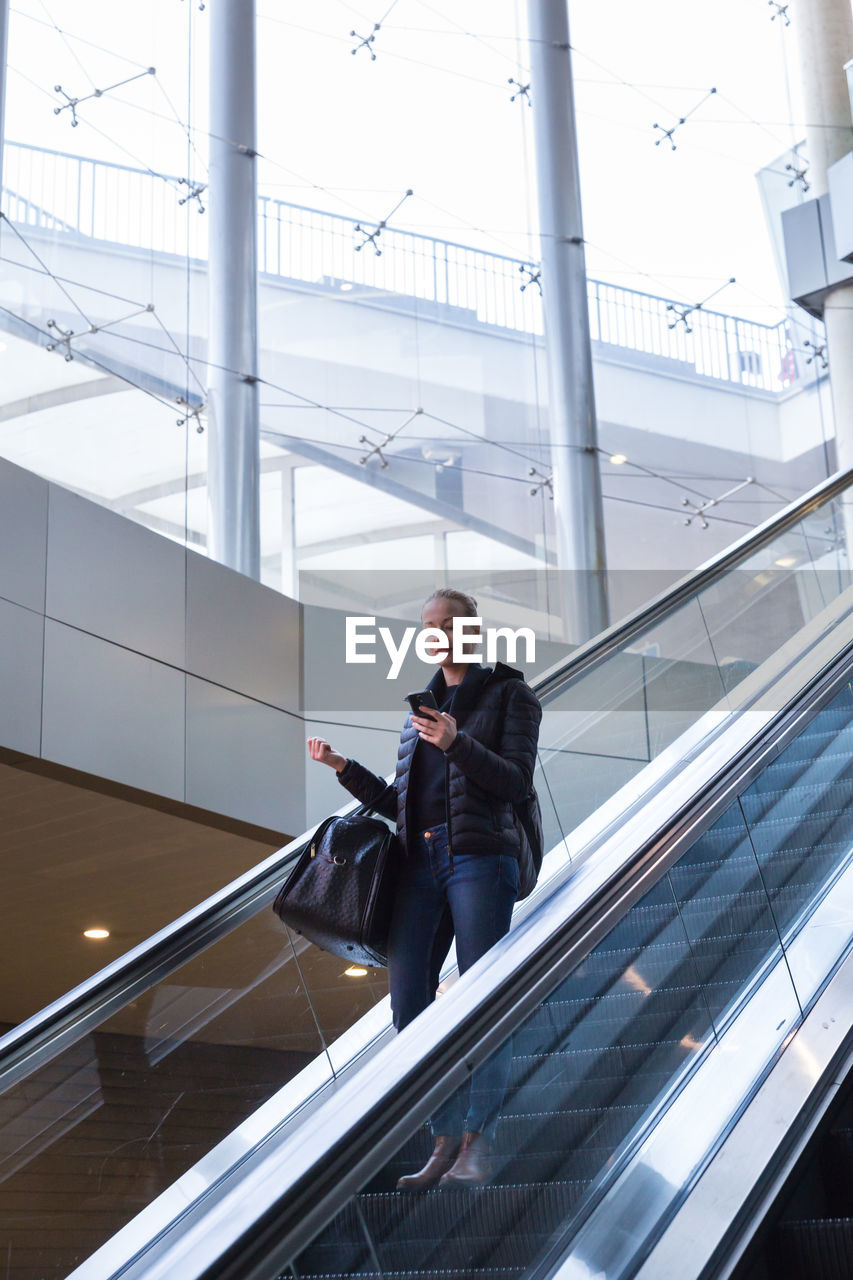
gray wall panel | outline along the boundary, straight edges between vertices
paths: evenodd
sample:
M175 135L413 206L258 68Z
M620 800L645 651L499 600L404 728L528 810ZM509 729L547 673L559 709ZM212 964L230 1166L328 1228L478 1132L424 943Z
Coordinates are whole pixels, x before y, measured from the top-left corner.
M341 786L333 769L310 760L305 742L309 736L319 736L329 741L332 747L343 755L357 760L376 773L385 776L395 771L399 736L404 717L396 713L373 714L370 727L359 728L347 723L340 726L330 725L326 720L305 722L301 751L305 781L306 809L306 828L319 823L324 818L354 798ZM349 713L345 712L339 717L346 722Z
M187 557L187 670L193 674L276 706L297 712L300 706L299 649L299 605L292 600L204 557L190 552Z
M811 199L782 212L782 219L788 275L792 298L798 298L826 286L826 268L821 237L818 200Z
M46 759L175 799L184 799L184 749L185 673L49 619L45 623L45 660L42 753Z
M41 615L0 599L0 745L35 756L40 754L43 642L44 620Z
M834 231L835 247L839 257L849 262L853 259L853 152L852 151L829 168L827 173Z
M41 612L44 608L48 485L44 480L0 458L0 546L4 550L0 560L0 597Z
M291 834L298 834L305 827L304 737L302 721L189 675L187 681L187 802Z
M51 485L47 569L47 615L172 665L185 666L185 590L186 552L177 544L56 485Z

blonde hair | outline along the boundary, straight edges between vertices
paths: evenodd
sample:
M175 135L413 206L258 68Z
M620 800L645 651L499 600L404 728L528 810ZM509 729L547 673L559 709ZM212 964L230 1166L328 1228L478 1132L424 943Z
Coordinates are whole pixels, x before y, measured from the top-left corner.
M435 590L427 599L422 606L422 610L434 600L439 599L451 601L461 606L464 611L462 616L475 617L479 616L477 602L474 597L454 588L444 587Z

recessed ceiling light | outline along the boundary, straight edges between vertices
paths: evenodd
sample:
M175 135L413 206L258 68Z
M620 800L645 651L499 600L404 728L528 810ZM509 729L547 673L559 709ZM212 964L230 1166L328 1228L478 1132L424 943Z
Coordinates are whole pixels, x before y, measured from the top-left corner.
M794 566L797 562L796 556L790 555L786 555L776 560L775 563L778 567L788 568Z
M84 931L83 936L87 938L101 940L109 937L110 933L108 929L94 927Z
M367 976L368 972L367 968L357 965L350 965L344 972L344 976L357 977Z
M340 285L340 291L350 291L354 288L353 283L345 282Z
M609 461L615 465L621 465L627 462L627 456L621 453L617 453L610 456Z

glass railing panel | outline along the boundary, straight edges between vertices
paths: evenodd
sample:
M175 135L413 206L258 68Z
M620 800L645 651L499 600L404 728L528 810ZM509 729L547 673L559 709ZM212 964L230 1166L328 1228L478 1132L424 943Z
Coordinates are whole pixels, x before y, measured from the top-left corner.
M568 833L613 794L614 790L635 775L649 760L644 701L643 658L633 654L619 653L544 704L539 739L539 756L561 831Z
M572 750L571 746L540 749L541 777L533 778L542 803L544 781L547 787L548 807L543 803L543 824L546 836L545 847L550 849L565 836L571 849L570 833L624 785L637 775L648 762L644 759L626 759L614 756L597 756L592 753Z
M14 1275L61 1279L298 1073L309 1066L313 1088L332 1077L312 1003L316 998L331 1034L334 1029L332 992L319 987L316 997L305 985L318 975L303 953L296 958L280 923L267 908L176 971L0 1096L0 1252ZM336 996L339 1025L358 1017L372 1002L375 983L343 979Z
M698 603L692 599L579 677L546 701L540 735L540 754L560 821L567 832L584 820L708 710L722 703L725 715L725 687Z
M725 706L725 687L701 609L695 598L649 626L631 642L630 650L643 655L643 676L649 758L653 760L712 707Z
M539 797L542 816L544 844L544 850L549 851L561 846L564 856L566 852L565 840L572 827L571 812L566 805L558 805L559 796L552 792L549 763L552 753L545 750L540 753L533 780Z
M780 950L779 933L752 844L749 828L737 803L706 831L672 869L669 877L690 942L694 967L710 1014L717 1028L726 1010L768 958Z
M793 742L775 759L740 798L741 809L749 824L751 840L780 933L787 946L792 973L803 1005L813 997L816 980L840 954L853 934L853 911L842 895L833 895L834 906L828 916L814 910L830 886L849 868L853 851L853 691L848 683ZM815 945L802 945L801 932L812 933Z
M313 1013L325 1044L329 1049L334 1067L342 1065L334 1049L335 1043L347 1030L384 1000L388 993L388 969L352 963L324 951L283 926L279 926L294 951L296 964L310 998ZM390 1009L386 1008L382 1026L390 1023Z
M794 1032L850 949L853 932L853 816L849 802L851 775L848 764L853 726L853 697L848 684L758 776L726 816L735 857L717 867L709 843L720 823L698 842L709 847L707 887L681 910L688 930L708 912L724 877L741 889L727 916L719 916L718 943L739 929L742 939L704 985L721 1039L720 1053L712 1055L661 1125L651 1130L624 1173L571 1244L567 1269L582 1258L591 1272L619 1280L635 1274L636 1259L645 1253L649 1238L670 1216L786 1046L810 1077L814 1065ZM739 977L762 969L760 984L747 984L751 999L737 1005ZM677 884L693 851L669 873ZM699 967L704 953L697 939L692 949ZM637 1212L637 1193L642 1194L642 1210ZM689 1141L677 1140L683 1130Z
M563 829L568 833L713 708L723 720L730 710L727 695L836 600L850 584L841 542L838 499L783 532L738 567L721 576L682 605L646 627L546 701L540 741L542 763ZM708 733L718 726L710 719Z
M789 528L731 572L714 581L698 597L718 661L726 673L727 687L731 689L779 649L780 645L824 611L850 583L849 572L841 568L838 541L833 531L837 522L830 502L817 513Z
M803 521L804 538L812 560L818 572L822 594L827 603L850 585L851 579L848 546L853 538L853 522L848 522L851 505L848 489L841 495L825 502L813 516Z

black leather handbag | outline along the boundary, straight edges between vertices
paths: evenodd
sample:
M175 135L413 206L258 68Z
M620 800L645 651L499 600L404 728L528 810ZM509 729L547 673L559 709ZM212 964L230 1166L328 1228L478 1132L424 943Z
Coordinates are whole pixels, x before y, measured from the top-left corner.
M275 899L273 910L289 927L319 947L352 962L383 967L387 966L387 944L401 853L396 835L380 819L361 814L329 817L319 825Z

